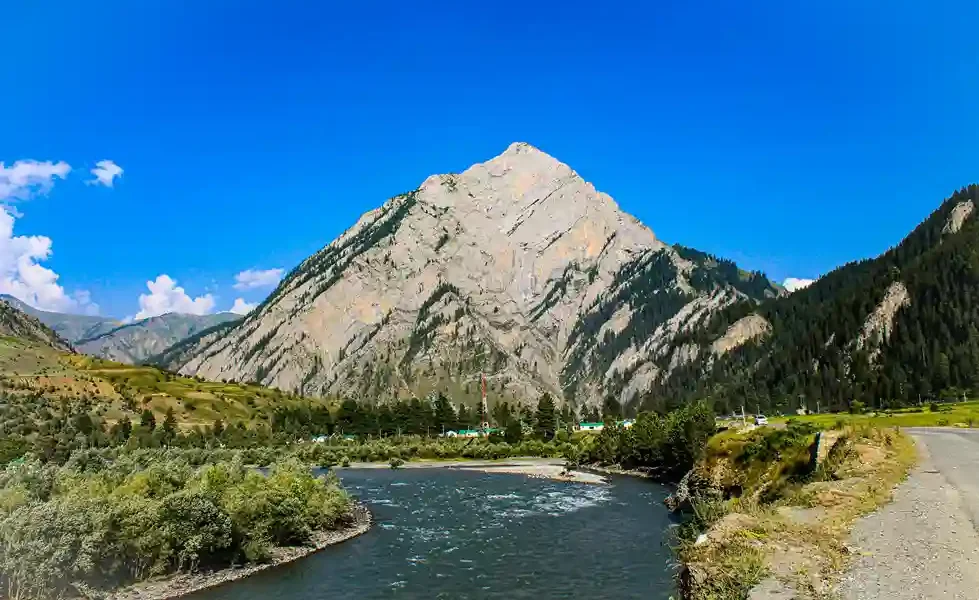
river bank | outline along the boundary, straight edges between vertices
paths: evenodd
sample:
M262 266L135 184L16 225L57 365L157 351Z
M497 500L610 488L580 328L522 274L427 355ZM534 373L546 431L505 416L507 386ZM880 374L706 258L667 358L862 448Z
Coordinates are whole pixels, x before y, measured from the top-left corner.
M520 459L483 460L428 460L407 462L399 466L398 469L455 469L493 473L505 473L558 481L595 484L604 484L608 482L601 474L580 470L565 471L565 461L560 459L538 458L522 458ZM333 467L339 470L348 469L390 469L390 465L385 463L366 463L358 462L345 467Z
M351 512L351 521L349 525L341 529L315 533L309 544L304 546L273 548L269 561L264 563L197 573L180 573L162 578L143 581L114 592L107 596L107 600L171 600L234 582L263 571L284 565L311 555L329 546L335 545L365 533L371 528L373 521L372 513L363 504L356 504Z

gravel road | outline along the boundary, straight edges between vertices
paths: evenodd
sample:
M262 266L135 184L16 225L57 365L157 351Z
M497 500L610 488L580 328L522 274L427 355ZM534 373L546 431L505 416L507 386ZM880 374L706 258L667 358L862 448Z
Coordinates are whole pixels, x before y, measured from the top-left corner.
M914 435L921 460L907 480L896 489L893 502L859 521L852 532L850 544L857 554L838 591L841 597L848 600L979 599L979 455L979 430L940 428L912 428L904 431Z

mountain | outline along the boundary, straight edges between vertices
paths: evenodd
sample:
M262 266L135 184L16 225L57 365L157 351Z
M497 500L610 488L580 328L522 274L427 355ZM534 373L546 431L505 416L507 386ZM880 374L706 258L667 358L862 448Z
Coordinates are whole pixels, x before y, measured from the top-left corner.
M240 318L238 314L222 313L207 315L194 315L170 313L119 326L94 337L79 340L74 343L79 352L123 363L138 364L152 356L160 353L182 340L221 323L232 322Z
M657 383L655 394L675 398L710 395L732 410L743 406L789 412L802 407L840 410L900 406L941 398L960 398L966 388L979 392L979 223L975 216L979 187L974 184L955 193L895 247L876 258L844 265L802 290L752 308L742 304L716 313L709 324L684 342L699 351L701 357ZM749 322L762 334L715 361L707 351L716 338Z
M597 404L607 397L623 402L633 401L677 368L697 358L697 347L672 343L728 306L753 307L784 292L761 274L742 271L733 263L687 248L669 245L567 166L528 144L517 143L495 158L456 174L430 176L418 189L390 199L291 272L263 304L239 322L218 327L177 345L153 360L168 368L210 379L249 381L306 394L334 394L371 401L425 394L438 388L457 400L478 398L483 373L492 398L529 402L545 391L577 404Z
M37 319L6 303L0 301L0 336L20 338L21 339L41 346L53 348L60 351L71 352L71 345L51 329Z
M221 323L237 320L240 316L230 313L222 313L211 315L194 315L171 313L126 324L111 318L50 312L36 309L12 296L0 294L0 305L5 303L45 324L60 336L71 343L77 351L122 363L137 364L175 344L183 339Z
M120 321L106 317L70 314L45 311L34 308L11 295L0 295L0 300L29 315L34 317L51 328L63 338L72 342L101 335L121 325Z

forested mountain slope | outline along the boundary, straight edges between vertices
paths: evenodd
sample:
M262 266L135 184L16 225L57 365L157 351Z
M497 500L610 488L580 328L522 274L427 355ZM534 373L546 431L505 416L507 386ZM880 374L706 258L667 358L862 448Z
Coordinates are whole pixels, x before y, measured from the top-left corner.
M956 192L898 245L877 258L843 265L807 288L754 308L735 306L713 316L710 326L690 335L686 341L704 349L745 316L763 323L767 333L716 360L712 355L681 368L649 395L650 402L662 397L675 401L708 394L732 410L745 404L752 409L774 407L787 411L800 407L845 409L857 402L868 407L897 406L945 395L957 396L963 388L979 389L979 226L974 214L979 188L974 185Z
M625 403L649 390L668 374L699 356L697 346L673 344L676 337L697 329L724 307L753 306L782 292L761 274L744 272L732 263L686 248L664 244L647 228L564 164L528 144L517 143L497 157L460 173L428 177L417 190L397 196L365 215L352 228L292 271L262 305L239 322L198 335L154 359L167 368L211 379L251 381L306 394L334 394L372 402L442 390L455 400L477 399L483 373L492 398L527 402L546 391L577 404L597 404L608 398Z

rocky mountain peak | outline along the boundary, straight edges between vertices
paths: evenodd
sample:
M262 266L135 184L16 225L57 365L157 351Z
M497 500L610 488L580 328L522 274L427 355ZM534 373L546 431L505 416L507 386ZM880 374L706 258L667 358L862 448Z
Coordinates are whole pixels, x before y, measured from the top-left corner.
M289 390L389 398L439 389L455 397L474 397L483 372L497 396L527 402L544 390L568 398L579 396L590 402L606 393L641 393L671 361L667 356L662 367L653 364L668 348L668 341L714 310L772 291L766 283L747 285L735 267L720 275L719 262L665 245L646 227L565 164L526 143L514 143L501 154L460 173L429 176L416 191L396 197L362 216L354 226L294 270L262 305L240 323L206 335L159 359L169 368L214 379L253 380ZM640 369L642 380L629 388L628 383Z

